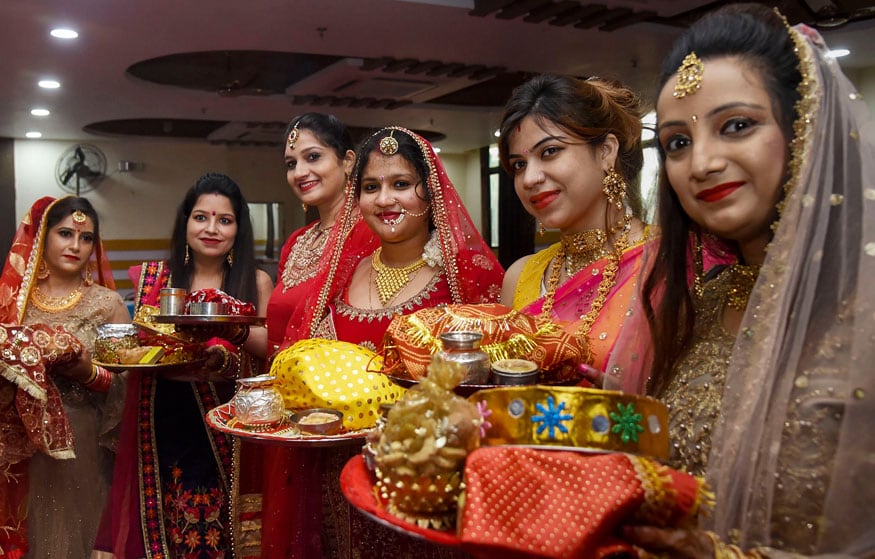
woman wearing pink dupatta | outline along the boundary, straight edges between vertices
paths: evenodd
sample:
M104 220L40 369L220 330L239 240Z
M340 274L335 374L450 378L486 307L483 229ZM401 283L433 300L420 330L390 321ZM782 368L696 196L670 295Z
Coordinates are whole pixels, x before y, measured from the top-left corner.
M520 259L509 268L503 284L502 302L526 313L559 324L578 340L585 363L603 371L623 322L633 307L641 261L652 232L635 216L641 204L634 185L643 164L641 144L641 113L637 96L623 85L600 79L580 80L565 76L542 75L517 88L508 103L502 120L499 150L502 165L513 177L516 192L526 210L544 226L561 230L561 241L531 256Z

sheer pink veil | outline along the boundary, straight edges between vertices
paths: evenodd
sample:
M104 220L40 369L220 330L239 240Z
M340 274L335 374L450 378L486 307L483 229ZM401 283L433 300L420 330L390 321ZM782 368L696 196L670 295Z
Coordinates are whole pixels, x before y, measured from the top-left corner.
M809 470L812 457L793 449L817 448L815 462L827 471L814 471L812 484L826 479L826 500L819 522L816 551L861 556L875 553L875 376L875 141L872 122L864 102L827 51L818 33L799 25L791 31L800 58L803 81L790 163L791 185L772 243L751 297L728 367L720 420L713 435L708 478L718 496L718 506L709 526L722 536L736 535L744 547L781 544L769 541L774 502L786 467ZM816 417L811 431L792 417ZM801 432L791 434L787 426L796 424Z

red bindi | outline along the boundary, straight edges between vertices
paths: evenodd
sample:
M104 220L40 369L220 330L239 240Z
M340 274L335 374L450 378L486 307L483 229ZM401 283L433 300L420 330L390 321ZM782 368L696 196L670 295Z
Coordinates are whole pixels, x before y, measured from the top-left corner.
M215 211L211 211L211 215L214 216L216 215L216 212Z

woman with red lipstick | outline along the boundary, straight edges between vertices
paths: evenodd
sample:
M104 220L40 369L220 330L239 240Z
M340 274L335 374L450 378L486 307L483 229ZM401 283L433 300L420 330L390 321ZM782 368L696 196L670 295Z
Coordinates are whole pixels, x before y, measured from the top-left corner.
M671 465L705 477L717 497L715 509L698 530L664 530L651 526L629 527L625 536L651 553L674 557L869 557L874 555L875 484L858 482L875 474L875 421L873 361L875 357L875 289L871 279L875 270L875 143L866 106L829 54L819 34L804 26L790 27L781 15L759 4L729 6L702 18L679 38L663 65L657 108L657 133L663 161L659 205L662 236L656 261L644 284L642 300L653 332L654 357L649 383L636 381L635 362L622 365L621 380L630 387L645 385L647 392L670 405ZM736 255L736 264L703 267L701 246L710 236ZM632 346L625 353L641 354Z
M230 518L230 512L240 513L239 507L231 505L232 485L239 483L232 465L239 460L239 449L231 437L207 428L204 412L229 400L233 394L235 377L263 373L263 362L257 357L265 351L266 329L254 328L229 340L215 338L207 343L210 356L201 369L191 371L192 382L138 371L129 378L124 417L110 500L104 515L98 549L112 552L117 559L132 559L144 557L230 557L234 532L239 529L239 517ZM167 262L148 262L137 269L137 314L146 305L156 307L161 287L181 287L190 292L206 289L220 290L241 301L254 305L258 314L263 316L273 286L267 273L256 269L252 227L247 204L238 185L225 174L209 173L200 177L187 193L178 208L171 241L171 253Z
M318 113L306 113L292 119L286 131L284 157L287 181L295 194L305 206L316 207L320 218L294 232L281 249L278 281L269 302L267 311L268 355L273 355L284 341L292 342L309 337L304 321L308 308L307 301L319 285L313 280L324 265L327 242L342 206L345 192L355 161L354 144L346 127L335 116ZM342 245L351 258L356 259L373 251L378 240L361 220L357 220Z
M0 399L0 522L0 555L18 557L29 549L29 557L81 558L90 556L112 475L114 430L120 419L124 388L124 379L92 364L91 359L97 325L131 322L126 307L116 291L100 238L98 216L88 199L73 197L57 199L45 197L34 203L19 226L0 278L0 324L61 326L77 340L55 349L78 348L78 360L52 366L48 346L35 335L13 341L3 327ZM43 353L48 374L26 374L40 362ZM57 526L77 527L59 538ZM24 422L34 430L26 432L21 418L27 415L36 421Z
M520 259L507 270L502 291L502 302L545 321L558 322L575 337L588 364L603 371L622 324L631 305L648 230L636 216L641 205L636 186L643 159L641 144L641 113L637 96L622 85L600 79L581 80L565 76L541 75L517 88L505 107L498 149L503 167L513 178L516 192L525 209L544 227L560 229L561 241L533 255Z
M359 344L374 350L381 348L384 334L393 317L440 304L497 302L504 270L474 226L432 146L420 135L400 127L387 127L373 134L360 145L352 185L346 192L336 227L325 249L328 264L316 276L317 291L307 321L309 335ZM351 509L339 490L339 471L351 456L349 448L303 451L294 471L301 476L290 508L298 511L288 551L281 557L358 557L375 559L385 557L454 557L454 552L403 536L376 524ZM377 236L380 245L356 259L351 257L342 240L362 221ZM331 506L322 508L323 492Z

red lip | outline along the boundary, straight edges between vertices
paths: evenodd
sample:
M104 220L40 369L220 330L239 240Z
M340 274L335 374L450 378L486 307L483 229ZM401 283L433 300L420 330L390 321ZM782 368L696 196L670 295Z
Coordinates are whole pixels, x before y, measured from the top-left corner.
M200 239L202 243L209 245L216 245L221 243L221 241L217 239L207 238L204 238Z
M744 184L743 180L731 182L723 183L714 187L699 192L696 196L697 199L707 202L715 202L720 200L732 193Z
M66 259L77 262L81 260L80 258L72 255L64 255L63 257Z
M318 181L305 181L301 183L299 183L299 187L302 192L306 192L315 187L318 185Z
M555 200L559 196L559 191L554 190L552 191L546 191L535 195L530 198L530 203L537 209L542 209L547 206Z
M402 213L396 212L385 212L377 214L380 219L387 220L393 220L398 218L401 214Z

